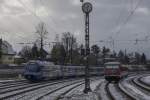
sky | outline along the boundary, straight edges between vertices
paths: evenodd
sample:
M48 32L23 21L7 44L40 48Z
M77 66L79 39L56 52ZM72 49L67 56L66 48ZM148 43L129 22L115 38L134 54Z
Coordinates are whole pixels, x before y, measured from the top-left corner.
M23 47L18 43L26 42L24 43L31 42L35 42L37 37L36 31L36 27L40 22L44 22L48 31L47 40L46 38L45 42L51 42L55 41L56 34L58 34L61 39L62 32L69 32L73 33L79 42L80 43L84 43L84 38L85 34L84 29L84 15L81 9L81 5L80 0L0 0L0 34L2 38L10 43L17 52ZM93 10L90 14L90 45L95 44L99 45L100 47L105 46L112 48L114 50L119 51L120 49L125 50L125 48L127 52L145 52L150 58L150 44L149 46L150 40L150 0L85 0L85 2L91 2L93 6ZM108 41L114 41L114 47L112 43L106 41ZM134 40L143 40L137 42ZM105 42L98 42L102 40ZM47 45L46 48L50 48Z

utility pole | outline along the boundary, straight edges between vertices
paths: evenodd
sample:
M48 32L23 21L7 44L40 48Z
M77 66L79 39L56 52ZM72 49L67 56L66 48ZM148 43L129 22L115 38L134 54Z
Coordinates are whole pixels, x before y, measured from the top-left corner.
M71 44L70 57L70 62L72 66L72 61L73 63L72 59L73 60L72 54L73 56L73 44L74 40L73 42L73 36L71 36Z
M43 61L44 56L43 53L43 37L41 37L41 38L40 42L41 40L40 45L40 56Z
M85 15L85 49L86 53L85 57L86 61L85 74L85 87L83 91L85 93L91 92L92 91L90 87L90 80L89 65L89 56L90 52L89 43L89 14L92 10L92 4L88 2L83 3L83 0L81 0L82 4L82 10Z

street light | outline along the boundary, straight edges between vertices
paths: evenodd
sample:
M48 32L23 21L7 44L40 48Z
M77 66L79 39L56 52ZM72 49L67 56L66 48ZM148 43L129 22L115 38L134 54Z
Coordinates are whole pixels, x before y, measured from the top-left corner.
M85 87L83 91L85 93L91 92L90 83L90 78L89 80L90 75L89 70L89 56L90 52L89 43L89 14L92 10L92 4L88 2L84 2L86 3L82 3L82 10L85 15L85 47L86 57L85 55L86 60L85 75ZM82 2L84 1L82 0L81 0Z

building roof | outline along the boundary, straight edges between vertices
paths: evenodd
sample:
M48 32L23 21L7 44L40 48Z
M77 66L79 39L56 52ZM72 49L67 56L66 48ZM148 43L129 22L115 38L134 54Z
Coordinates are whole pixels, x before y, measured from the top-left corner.
M17 55L16 55L13 57L18 59L23 57L20 57L22 56Z
M109 65L113 64L112 65L116 64L114 65L119 65L121 63L119 62L108 62L104 64L107 65L111 64Z

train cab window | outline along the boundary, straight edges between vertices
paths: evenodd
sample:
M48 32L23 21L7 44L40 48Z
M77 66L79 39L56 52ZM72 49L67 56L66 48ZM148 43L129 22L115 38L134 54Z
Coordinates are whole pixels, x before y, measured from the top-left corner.
M40 70L40 66L37 64L35 63L31 63L26 65L26 69L29 71L35 72L39 72Z
M106 68L119 68L119 65L106 65Z
M118 62L109 62L105 64L105 69L119 69L120 67L120 63Z

